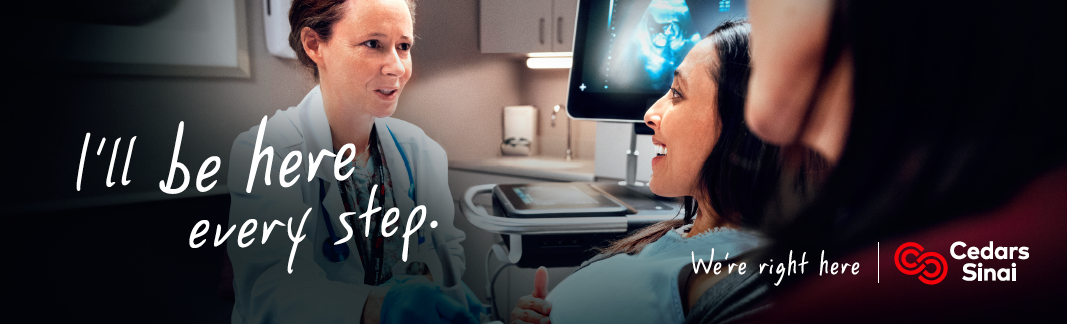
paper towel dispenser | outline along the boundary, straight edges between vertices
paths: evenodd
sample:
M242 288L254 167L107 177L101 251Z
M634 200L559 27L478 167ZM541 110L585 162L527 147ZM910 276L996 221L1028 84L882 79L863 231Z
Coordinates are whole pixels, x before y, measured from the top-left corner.
M284 58L295 59L296 54L289 45L289 36L291 29L288 18L289 11L293 0L264 0L264 10L263 8L265 37L268 50L273 55Z
M503 131L504 137L501 146L502 154L506 156L528 156L533 154L537 124L537 109L533 106L509 106L504 108L503 121Z

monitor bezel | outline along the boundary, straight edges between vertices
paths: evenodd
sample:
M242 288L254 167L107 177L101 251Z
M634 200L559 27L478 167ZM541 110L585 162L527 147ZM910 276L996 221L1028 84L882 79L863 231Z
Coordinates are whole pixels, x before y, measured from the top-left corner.
M606 121L632 123L643 123L644 114L653 103L665 94L624 92L608 93L586 92L577 90L582 83L581 77L583 72L587 29L590 12L593 0L579 0L572 47L572 62L568 82L568 93L566 111L570 118L581 120ZM611 109L601 109L605 106L615 107Z

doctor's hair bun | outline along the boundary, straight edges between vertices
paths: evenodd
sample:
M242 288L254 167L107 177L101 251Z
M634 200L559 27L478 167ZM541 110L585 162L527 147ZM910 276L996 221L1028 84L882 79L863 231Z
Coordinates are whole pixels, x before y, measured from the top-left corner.
M349 0L294 0L289 13L289 23L291 27L289 38L289 45L293 49L302 65L311 69L315 80L318 81L319 75L316 63L305 53L301 41L301 30L307 26L317 33L324 42L329 40L332 35L332 26L342 18ZM415 5L414 0L405 0L412 18L414 23Z

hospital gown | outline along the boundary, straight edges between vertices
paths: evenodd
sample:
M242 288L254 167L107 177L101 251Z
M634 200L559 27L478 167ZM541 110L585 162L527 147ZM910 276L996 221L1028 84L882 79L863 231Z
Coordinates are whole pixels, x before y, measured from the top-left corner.
M729 256L736 256L759 245L760 237L749 232L729 229L721 229L688 238L681 235L684 228L670 231L658 240L649 244L637 255L620 254L592 263L570 275L556 286L545 299L554 305L550 317L553 324L584 323L683 323L684 316L679 291L678 278L681 267L692 266L693 256L707 262L714 248L714 259L719 262ZM726 271L728 264L723 263L721 271Z

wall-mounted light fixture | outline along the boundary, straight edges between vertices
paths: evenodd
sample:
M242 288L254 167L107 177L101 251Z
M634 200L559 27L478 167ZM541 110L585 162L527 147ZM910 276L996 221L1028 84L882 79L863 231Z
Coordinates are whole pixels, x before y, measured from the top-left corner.
M569 68L572 66L572 52L542 52L538 53L528 53L527 67L534 69Z

